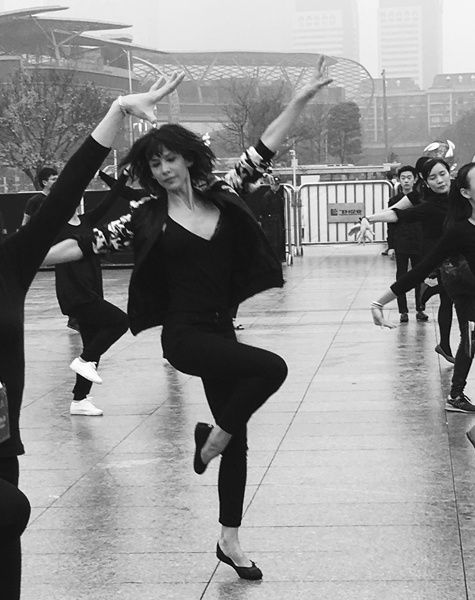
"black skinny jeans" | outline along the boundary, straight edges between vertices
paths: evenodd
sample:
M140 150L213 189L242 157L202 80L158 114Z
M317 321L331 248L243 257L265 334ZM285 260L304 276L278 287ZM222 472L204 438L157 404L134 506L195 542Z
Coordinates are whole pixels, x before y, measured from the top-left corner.
M459 346L456 354L450 395L454 398L463 393L466 384L466 380L472 364L473 356L473 344L475 340L470 340L471 333L469 330L469 321L475 321L475 296L457 296L454 301L461 337Z
M4 600L19 600L21 587L21 549L20 538L29 520L31 508L28 499L18 488L18 457L0 457L0 597Z
M74 310L70 311L70 315L77 319L83 344L83 350L80 357L84 360L99 363L100 357L128 330L128 317L121 309L103 299L99 298L95 301L77 306ZM73 389L74 400L83 400L88 394L92 386L92 382L77 374L75 385Z
M268 351L240 343L236 339L229 311L225 316L217 313L201 314L176 314L168 318L163 328L162 343L165 358L178 370L201 378L208 403L217 425L233 436L222 454L219 472L218 487L220 506L219 522L224 526L237 527L241 525L247 470L247 423L253 413L274 393L280 388L287 375L287 365L281 357Z
M440 344L444 351L449 354L451 353L450 342L450 336L453 314L453 302L447 293L443 285L440 277L440 273L438 273L437 278L439 289L440 304L438 311L438 322L440 334Z
M409 260L411 264L411 270L420 260L420 256L412 254L401 253L396 251L395 253L396 261L396 280L399 279L408 272ZM399 313L408 313L408 308L406 294L404 293L397 296L397 301ZM421 303L420 284L415 286L415 300L416 310L419 311L425 310L423 304Z

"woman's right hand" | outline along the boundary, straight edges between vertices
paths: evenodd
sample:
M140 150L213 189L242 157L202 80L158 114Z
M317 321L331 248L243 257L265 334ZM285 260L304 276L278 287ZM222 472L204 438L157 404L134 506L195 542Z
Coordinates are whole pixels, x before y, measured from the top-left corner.
M385 327L389 329L393 329L396 328L396 325L386 320L384 316L382 306L381 308L373 306L371 306L371 310L373 321L375 325L381 327Z
M169 78L162 76L152 85L148 92L135 94L131 94L121 97L120 105L123 110L132 115L138 118L146 120L155 125L157 120L154 110L159 101L173 92L183 80L185 76L184 72L175 71Z
M354 235L355 237L355 242L365 244L368 240L368 242L372 242L374 238L374 233L368 220L363 217L358 225L356 225L349 229L348 234L349 236Z

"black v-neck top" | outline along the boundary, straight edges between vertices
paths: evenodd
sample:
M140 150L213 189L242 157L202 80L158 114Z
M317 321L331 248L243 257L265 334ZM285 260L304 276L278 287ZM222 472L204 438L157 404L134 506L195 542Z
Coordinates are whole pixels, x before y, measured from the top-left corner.
M234 238L233 228L229 218L225 212L221 212L213 236L208 240L190 231L168 216L166 222L166 228L157 245L160 249L164 257L166 285L169 298L168 313L187 312L219 312L229 310L229 293L233 266Z

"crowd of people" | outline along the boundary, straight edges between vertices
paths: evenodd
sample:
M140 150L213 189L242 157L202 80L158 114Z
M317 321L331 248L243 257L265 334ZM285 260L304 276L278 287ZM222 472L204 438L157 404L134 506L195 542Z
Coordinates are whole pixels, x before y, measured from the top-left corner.
M249 184L261 177L268 169L273 156L310 100L332 81L325 76L323 60L319 61L313 78L296 92L283 111L265 130L255 146L248 148L223 180L213 176L214 155L201 137L180 125L168 124L157 127L156 104L180 85L185 73L175 73L167 80L160 79L148 92L121 96L113 102L105 117L68 161L61 173L44 174L43 190L55 179L27 216L22 227L0 244L0 500L0 578L4 600L17 600L20 596L21 572L21 535L27 525L30 509L28 501L19 489L19 455L24 453L19 424L24 382L24 306L26 293L41 264L55 264L58 299L64 313L76 317L83 342L83 352L70 364L77 376L70 413L95 416L101 411L89 399L90 384L102 382L96 368L101 355L130 327L133 334L156 325L162 325L162 345L165 358L178 370L200 377L215 424L196 423L193 468L197 474L203 474L211 460L221 455L218 481L221 531L216 547L216 558L234 568L241 579L262 579L262 571L242 550L238 536L242 517L247 468L247 421L285 381L288 369L283 359L275 353L237 342L230 310L249 297L270 288L283 286L282 266L250 209L241 198ZM124 120L129 115L152 122L153 128L133 144L121 165L128 168L99 208L80 216L77 210L86 188L107 155ZM104 249L117 251L133 246L135 263L129 287L128 315L104 300L97 256ZM131 205L131 212L103 226L94 227L129 177L138 182L148 195Z
M265 130L254 146L246 149L233 169L220 179L213 175L214 153L201 137L178 124L157 125L156 104L178 87L185 74L176 72L167 80L159 80L148 92L122 96L113 102L107 114L59 173L47 168L40 173L42 191L28 202L20 230L0 241L0 513L0 578L4 600L17 600L20 596L21 570L21 535L27 524L31 507L19 488L18 456L24 452L19 426L24 380L24 302L29 287L40 265L55 265L56 292L61 311L74 320L82 340L82 352L69 365L76 375L70 415L99 416L103 414L90 395L92 385L103 383L98 368L101 357L129 328L134 335L160 324L163 355L176 370L199 377L215 423L197 422L194 431L195 455L189 458L197 475L203 474L211 461L220 456L218 483L220 532L216 547L216 558L232 567L241 579L260 580L263 572L246 554L239 542L247 471L247 422L281 386L287 377L287 364L278 354L238 342L232 320L240 303L255 294L284 284L282 269L285 227L280 181L267 174L274 154L308 103L329 82L321 59L312 80L300 88L279 116ZM454 367L450 393L445 404L448 411L475 413L475 406L464 392L475 349L475 162L462 167L453 181L445 158L427 156L398 170L400 189L384 211L364 217L354 230L359 241L367 239L373 222L388 222L388 255L396 260L396 280L371 306L373 322L380 327L395 327L384 317L383 306L396 299L402 324L410 321L406 292L415 289L416 321L428 321L424 306L432 294L422 291L421 284L427 276L436 272L439 299L438 322L440 340L434 350ZM78 210L85 190L106 157L125 118L130 115L150 121L154 126L134 143L121 162L122 173L98 206L88 211ZM133 247L134 259L126 313L104 298L99 255ZM138 182L145 195L131 202L129 212L105 224L100 224L115 200L126 193L128 181ZM453 306L457 316L462 340L454 357L450 342ZM264 177L269 189L254 203L248 192L253 184ZM475 447L475 435L469 430L468 437ZM456 283L463 270L464 282L457 287Z
M406 165L398 170L398 179L401 184L401 192L390 199L388 209L362 218L360 225L354 228L358 241L362 240L373 222L388 222L388 256L394 255L397 267L396 280L371 306L373 320L376 325L394 329L394 324L385 319L382 308L392 300L397 299L401 323L408 322L406 292L415 288L416 320L425 321L429 318L423 311L430 294L421 294L420 287L425 278L435 273L439 298L438 321L440 343L435 346L435 351L454 366L450 391L445 405L446 411L475 414L475 406L464 392L475 349L475 163L469 163L459 169L455 179L451 179L451 167L443 157L421 156L413 167ZM460 342L454 358L450 345L450 337L454 306L460 331ZM471 430L466 433L474 447L475 433ZM408 260L413 268L408 271Z

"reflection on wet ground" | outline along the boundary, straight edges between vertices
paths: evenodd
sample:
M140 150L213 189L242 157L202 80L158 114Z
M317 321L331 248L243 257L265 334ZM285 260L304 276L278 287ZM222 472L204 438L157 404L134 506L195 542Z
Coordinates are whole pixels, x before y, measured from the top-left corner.
M243 546L264 571L262 583L240 582L231 568L218 562L213 553L219 529L217 522L216 463L201 478L192 471L193 430L196 420L211 420L199 380L179 373L161 359L160 330L151 330L135 338L129 333L104 356L100 371L105 384L93 388L94 400L106 413L103 418L71 417L68 411L74 377L67 365L79 352L79 335L69 330L56 304L52 273L39 273L28 297L26 312L27 375L22 424L27 454L21 458L21 484L34 506L30 525L24 536L24 600L199 600L287 600L291 598L333 600L475 600L475 453L463 434L475 421L474 417L444 413L444 401L453 369L434 352L436 299L428 307L429 323L417 323L411 307L410 321L392 332L372 326L368 306L393 281L395 266L375 245L309 248L286 269L286 286L251 299L240 308L237 321L244 325L240 340L279 352L289 364L289 378L280 391L250 421L249 479L241 538ZM104 271L107 298L125 308L128 270ZM455 351L458 332L454 322L453 343ZM398 320L395 302L389 316ZM475 394L472 377L466 392Z

